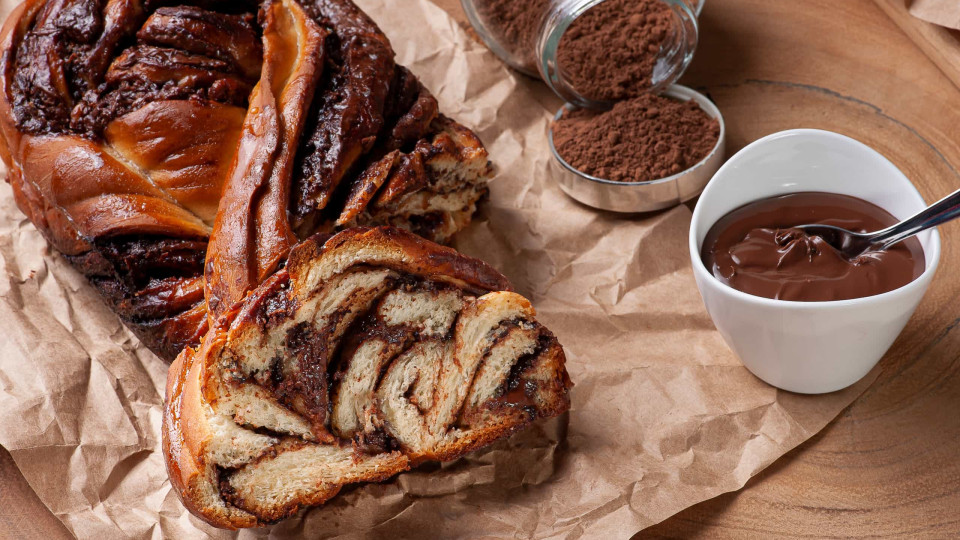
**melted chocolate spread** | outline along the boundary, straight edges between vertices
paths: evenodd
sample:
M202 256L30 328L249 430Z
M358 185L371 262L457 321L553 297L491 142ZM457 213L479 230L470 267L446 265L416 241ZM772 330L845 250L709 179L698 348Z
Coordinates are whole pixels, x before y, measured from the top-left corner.
M870 252L849 260L820 237L808 235L794 227L806 224L823 224L837 226L856 232L871 232L890 226L899 220L881 208L856 197L820 192L804 192L755 201L733 211L722 218L710 229L704 241L701 256L708 270L720 281L742 292L767 298L795 301L828 301L866 297L894 290L914 280L925 270L925 258L917 238L911 238L884 251Z

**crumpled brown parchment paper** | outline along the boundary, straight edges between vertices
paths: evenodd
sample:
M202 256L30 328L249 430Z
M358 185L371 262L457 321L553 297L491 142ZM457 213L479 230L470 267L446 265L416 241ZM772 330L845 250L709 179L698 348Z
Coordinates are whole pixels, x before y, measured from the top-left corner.
M324 507L308 511L268 529L240 532L239 537L421 537L624 538L700 501L742 487L749 478L825 426L873 380L874 374L845 391L813 398L780 392L752 377L726 347L703 308L691 273L686 241L690 212L685 206L654 215L626 217L596 212L565 197L548 176L547 124L559 103L538 83L512 73L440 9L426 0L361 0L360 5L378 21L393 42L399 61L409 66L440 99L443 112L478 130L500 170L477 222L458 237L456 247L503 270L539 310L540 320L554 331L566 349L574 388L570 413L454 463L426 466L381 484L348 489ZM101 302L92 287L49 247L13 203L9 186L0 186L0 355L0 440L44 503L80 538L225 538L237 535L209 527L187 513L170 488L158 443L166 365L148 352Z
M949 28L960 30L960 3L956 0L912 0L909 5L909 10L910 14L925 21Z

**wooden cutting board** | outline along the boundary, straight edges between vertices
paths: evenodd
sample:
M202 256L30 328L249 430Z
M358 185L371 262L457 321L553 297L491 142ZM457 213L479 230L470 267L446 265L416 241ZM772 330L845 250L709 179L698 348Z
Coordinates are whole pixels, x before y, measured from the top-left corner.
M730 154L760 136L786 128L817 127L846 133L880 150L913 179L929 202L960 187L960 90L960 48L956 33L939 30L908 18L903 0L708 0L701 18L701 45L684 83L705 89L721 107L728 125ZM960 223L942 227L944 247L939 274L921 307L883 363L885 370L876 383L829 427L750 481L745 489L697 505L637 536L727 538L803 536L822 537L925 535L939 537L960 535L960 329L960 279L953 274L960 263ZM0 450L0 538L57 539L70 535L32 493L5 451ZM434 0L464 23L458 0Z

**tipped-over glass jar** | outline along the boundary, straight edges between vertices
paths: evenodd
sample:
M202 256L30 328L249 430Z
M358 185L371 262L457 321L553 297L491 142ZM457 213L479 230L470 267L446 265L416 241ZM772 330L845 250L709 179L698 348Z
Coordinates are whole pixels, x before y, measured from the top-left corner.
M698 37L697 16L704 0L461 0L469 20L489 48L510 66L531 76L539 76L559 95L567 101L578 106L592 108L607 108L614 102L648 92L659 93L679 78L692 60Z

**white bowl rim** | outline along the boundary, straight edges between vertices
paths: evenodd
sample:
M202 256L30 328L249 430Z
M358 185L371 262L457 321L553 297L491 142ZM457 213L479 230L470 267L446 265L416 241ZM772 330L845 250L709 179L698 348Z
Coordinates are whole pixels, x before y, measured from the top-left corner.
M881 294L851 299L827 301L792 301L766 298L743 292L723 283L708 270L702 260L696 234L701 213L701 206L705 200L709 200L711 190L716 188L713 179L740 160L745 153L757 146L771 140L804 135L821 137L841 141L845 144L853 144L865 149L894 173L905 180L905 192L913 195L923 204L928 205L914 184L887 158L871 147L851 137L830 131L807 128L780 131L763 137L745 146L721 166L701 193L691 219L689 235L689 247L694 271L710 281L726 294L743 301L762 306L801 310L830 309L883 301L890 298L913 294L919 287L921 295L928 285L939 264L941 245L940 236L937 228L930 229L930 253L922 247L925 258L925 270L912 281L896 289Z
M583 179L608 186L633 187L652 185L676 181L681 178L704 166L725 144L726 127L722 114L718 107L705 95L691 88L678 84L672 84L663 91L661 95L684 98L695 100L698 104L710 117L718 120L720 130L716 144L707 155L691 167L670 176L656 179L628 182L616 181L594 176L584 172L574 167L561 157L554 144L553 131L553 123L560 118L564 111L572 109L573 105L566 102L555 114L548 131L548 144L554 158L566 169Z

